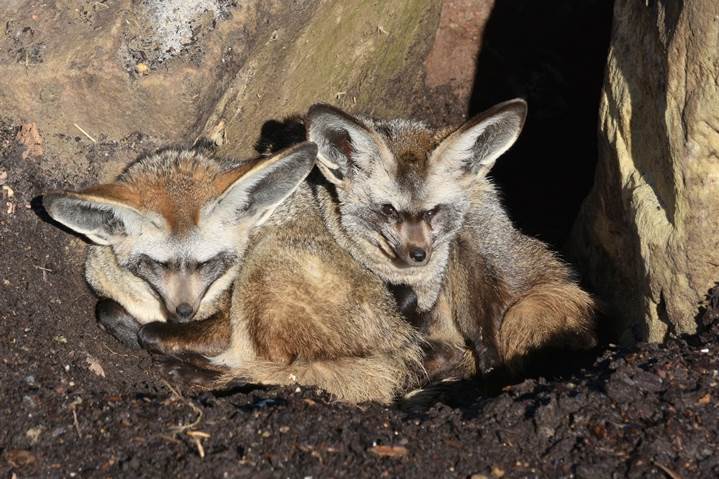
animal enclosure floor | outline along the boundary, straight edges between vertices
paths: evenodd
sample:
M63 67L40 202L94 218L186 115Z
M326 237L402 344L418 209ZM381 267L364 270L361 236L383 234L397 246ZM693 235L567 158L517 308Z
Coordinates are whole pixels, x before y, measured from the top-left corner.
M46 183L30 161L0 148L0 172L6 171L13 194L4 193L0 222L0 477L473 477L653 477L658 478L719 477L718 432L719 367L718 324L694 337L670 340L666 345L642 345L632 351L610 350L597 359L592 367L560 380L529 380L507 388L495 397L457 397L417 415L378 405L354 407L334 402L327 396L308 389L240 388L225 393L192 395L165 381L147 353L126 350L98 328L93 317L94 300L81 279L82 242L39 220L29 205L32 198L55 185ZM719 311L710 309L703 315L708 324L719 315Z

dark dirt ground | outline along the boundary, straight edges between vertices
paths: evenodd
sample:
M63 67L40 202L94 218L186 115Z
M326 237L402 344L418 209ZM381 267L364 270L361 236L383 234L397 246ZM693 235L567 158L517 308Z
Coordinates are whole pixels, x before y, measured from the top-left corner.
M36 1L34 7L6 26L5 34L14 43L0 52L8 79L16 62L24 66L26 75L49 87L37 93L22 79L1 98L25 98L42 104L34 114L15 115L24 121L0 119L0 308L0 477L490 477L647 477L662 478L719 477L717 399L719 395L719 288L703 317L704 331L695 337L670 340L666 345L641 345L633 350L608 349L584 369L553 379L530 379L489 395L482 384L460 384L447 390L441 401L424 412L408 412L396 407L342 405L316 390L242 387L220 393L191 394L164 380L149 354L126 350L98 328L93 317L94 299L82 280L83 242L40 220L32 207L33 198L50 189L78 186L110 177L132 158L184 135L194 111L208 100L197 85L209 85L207 64L219 63L216 77L237 69L244 53L227 54L225 44L240 45L253 32L243 33L243 14L217 22L218 39L212 40L212 25L202 23L209 46L204 68L196 71L184 67L200 62L200 46L183 53L175 66L189 72L182 91L197 103L159 102L145 129L167 138L126 133L140 124L135 117L108 115L105 126L82 120L101 132L94 144L69 125L71 115L47 118L67 109L63 100L77 90L85 96L97 89L76 86L71 73L63 96L55 92L55 65L64 65L64 39L49 43L56 10ZM537 117L523 151L550 151L539 139L572 117L572 108L548 115L546 105L556 106L567 95L565 83L579 87L571 98L586 98L598 74L576 59L596 60L596 70L604 68L609 2L594 1L592 9L558 1L591 18L587 22L565 21L548 9L547 18L526 15L529 25L517 25L513 14L506 23L497 14L484 39L489 48L479 58L471 110L517 95L529 96ZM125 84L126 71L103 67L116 61L109 33L88 36L102 48L76 67L92 74L95 68L102 73L105 97L110 86L135 91L139 82ZM160 59L135 55L147 48L133 40L138 23L129 22L126 62L147 61L153 70L136 99L159 97L175 74L171 62L159 69ZM517 198L511 191L525 188L514 172L525 167L521 151L505 159L507 175L521 183L501 182L504 190L521 205L515 217L523 227L552 241L552 231L540 231L520 213L546 220L532 211L547 209L537 194ZM60 28L80 37L84 29L112 25L115 5L88 1L86 10L62 10L71 21ZM593 158L596 106L587 102L578 140ZM606 35L585 34L585 43L558 38L540 41L546 31L565 32L565 23L580 31L593 24ZM30 152L34 135L24 134L25 147L16 140L21 123L41 120L44 152ZM434 96L434 110L416 112L425 116L454 111L456 101ZM534 74L556 50L564 71ZM558 164L574 163L576 151L571 147ZM114 103L89 101L88 119L94 110ZM517 42L515 32L527 32L525 41ZM165 107L173 112L166 121L162 120ZM591 179L593 164L581 173ZM557 99L546 91L562 93Z
M719 477L718 443L719 326L717 322L695 337L671 340L665 345L641 345L633 350L608 350L590 367L560 379L530 379L490 396L480 394L478 385L462 384L429 410L418 414L373 404L359 408L337 403L314 390L246 387L225 392L191 395L164 381L149 355L127 350L99 330L93 318L94 301L81 275L82 242L39 220L31 205L32 199L44 191L77 181L74 177L53 176L58 183L48 184L37 157L21 158L23 149L15 139L19 126L0 122L0 181L14 191L4 190L0 213L0 473L4 477L330 477L654 477L658 478ZM110 151L139 152L157 146L151 138L132 136L119 142L90 144L70 137L92 167ZM715 290L713 300L703 317L708 325L719 316L719 290Z

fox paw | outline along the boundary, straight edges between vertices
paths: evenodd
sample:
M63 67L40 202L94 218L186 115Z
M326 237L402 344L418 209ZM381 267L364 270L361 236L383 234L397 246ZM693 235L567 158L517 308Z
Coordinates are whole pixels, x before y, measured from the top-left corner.
M177 344L170 340L169 341L171 325L161 322L151 322L141 327L137 333L137 339L140 346L147 351L162 354L171 354L177 352Z
M168 377L174 382L180 383L188 386L200 388L209 388L217 383L221 375L220 371L206 367L202 367L209 364L208 360L199 355L182 355L180 356L161 356L157 358L157 363Z
M138 332L140 329L140 324L118 303L109 299L100 299L96 305L96 315L99 327L111 335L126 346L132 349L140 349L140 344L138 341Z

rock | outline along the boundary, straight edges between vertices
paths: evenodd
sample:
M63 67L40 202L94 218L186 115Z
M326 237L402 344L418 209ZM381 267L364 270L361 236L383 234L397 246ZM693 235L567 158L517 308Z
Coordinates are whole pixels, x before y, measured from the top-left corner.
M25 434L28 439L29 439L31 444L33 444L37 443L45 428L42 426L37 426L31 428L27 430Z
M36 462L37 459L36 456L27 450L15 449L5 451L4 455L5 459L11 466L16 468L20 468L31 465Z
M609 305L608 316L619 318L611 327L616 336L627 342L638 340L662 341L668 333L690 333L696 330L695 318L706 293L719 278L719 247L716 234L719 222L719 86L719 3L714 0L687 0L683 2L641 2L620 0L615 3L614 24L600 109L599 160L593 189L583 205L573 233L572 249L590 285Z
M369 448L368 451L378 456L383 457L390 457L397 458L405 456L410 452L406 447L402 446L392 445L377 445Z
M138 75L143 76L149 74L150 69L148 65L145 63L137 63L139 64L135 65L135 70Z
M202 135L219 145L219 154L236 159L255 155L254 147L265 121L303 113L311 103L323 101L354 110L384 116L415 116L442 125L460 123L466 113L479 42L492 1L453 0L445 3L428 0L399 0L392 2L347 2L340 0L301 0L287 7L286 2L198 0L190 3L179 0L146 1L118 0L72 10L52 3L42 8L28 8L25 2L0 2L0 17L9 19L0 40L0 102L3 117L33 121L43 136L43 161L38 163L39 172L50 179L110 181L139 153L162 144L189 145ZM80 143L77 125L93 135L92 145ZM129 147L109 155L115 141ZM90 166L98 159L106 160L100 169Z
M17 141L25 147L21 158L26 159L29 157L39 157L43 155L44 151L42 138L39 133L37 125L34 123L29 123L22 125L16 136Z
M494 0L479 2L475 0L443 0L440 20L433 46L426 59L426 84L430 87L449 86L459 101L466 103L469 99L473 85L476 67L476 62L482 43L482 38L487 21L494 5ZM475 64L467 64L467 58L475 60Z
M492 469L492 476L496 477L497 478L501 478L505 475L505 471L501 468L497 466L493 466Z
M248 61L239 69L199 131L194 135L211 138L220 145L219 154L231 157L245 157L252 155L262 125L269 119L280 121L290 115L304 113L312 103L327 102L352 111L388 117L397 116L424 116L440 123L459 122L465 111L453 111L459 105L466 105L468 98L458 99L455 92L468 97L471 89L476 52L469 48L472 39L479 36L482 26L473 26L457 34L466 38L467 48L454 54L453 60L457 69L464 68L470 73L460 78L432 74L428 83L425 75L426 63L433 49L446 50L444 40L435 46L434 39L439 26L442 3L428 0L404 0L393 2L351 2L329 0L319 8L302 8L281 23L283 27L257 42L248 54ZM484 23L489 9L481 9L476 18L464 21ZM433 73L443 65L434 54L429 64ZM443 91L451 97L440 101L439 96ZM453 106L446 108L439 103Z

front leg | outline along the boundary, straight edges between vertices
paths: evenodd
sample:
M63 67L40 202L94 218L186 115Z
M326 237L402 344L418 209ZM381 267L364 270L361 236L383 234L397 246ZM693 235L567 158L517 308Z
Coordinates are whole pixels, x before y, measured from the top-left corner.
M490 373L495 369L500 366L501 362L497 348L493 340L486 331L483 331L481 327L478 341L474 344L475 360L477 372L482 375L486 375Z
M475 367L475 359L470 349L456 345L429 339L423 349L425 354L423 365L431 382L441 381L451 379L463 379L470 376Z
M153 322L145 325L139 330L138 337L140 345L146 350L167 355L180 355L192 353L205 356L214 356L224 351L229 346L231 330L229 316L223 312L219 312L206 319L185 323Z
M99 327L110 334L127 347L133 349L140 349L140 345L138 341L138 332L141 326L120 304L111 299L101 298L96 305L96 315Z

